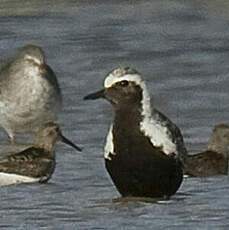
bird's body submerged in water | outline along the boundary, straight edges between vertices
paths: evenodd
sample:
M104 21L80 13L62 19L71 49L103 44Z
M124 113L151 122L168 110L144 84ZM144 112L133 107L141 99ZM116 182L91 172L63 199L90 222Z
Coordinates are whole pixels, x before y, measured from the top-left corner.
M183 178L182 163L183 156L187 155L180 130L170 120L150 105L150 99L145 84L139 73L133 69L127 68L119 68L112 71L105 80L104 89L95 93L87 95L84 99L90 99L105 98L111 103L115 112L114 121L110 128L107 138L107 142L105 146L105 162L106 168L119 192L124 196L151 197L168 197L174 194L179 188Z
M51 68L46 63L44 53L40 47L33 45L28 45L18 50L18 53L13 58L1 67L0 72L0 126L4 128L13 143L16 134L14 133L35 132L45 124L45 123L55 121L57 120L57 115L61 108L61 92L55 75Z
M229 125L223 124L219 124L214 127L213 132L209 141L208 145L207 150L203 151L203 152L192 155L188 155L185 161L184 168L184 173L190 176L197 177L204 177L220 175L224 174L224 175L228 174L228 167L229 145Z
M34 145L20 152L11 154L7 156L0 158L0 186L22 183L28 183L37 182L44 183L48 181L51 177L55 169L56 162L55 159L55 153L54 149L55 147L55 143L59 140L73 147L79 151L82 150L62 135L58 125L54 123L49 123L36 134L36 140Z

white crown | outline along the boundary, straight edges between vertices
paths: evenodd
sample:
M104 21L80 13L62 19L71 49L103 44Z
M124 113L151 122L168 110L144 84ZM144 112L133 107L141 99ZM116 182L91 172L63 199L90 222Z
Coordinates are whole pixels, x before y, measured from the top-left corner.
M104 82L104 87L107 88L111 87L112 85L116 83L124 80L136 82L135 83L140 86L144 83L139 73L135 70L128 67L124 68L118 68L109 73Z

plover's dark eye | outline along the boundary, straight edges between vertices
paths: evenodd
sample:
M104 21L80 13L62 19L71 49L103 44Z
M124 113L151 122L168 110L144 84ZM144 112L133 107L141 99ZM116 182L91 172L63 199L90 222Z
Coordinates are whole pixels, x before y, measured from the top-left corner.
M128 86L129 82L126 80L124 80L119 83L119 84L124 87Z

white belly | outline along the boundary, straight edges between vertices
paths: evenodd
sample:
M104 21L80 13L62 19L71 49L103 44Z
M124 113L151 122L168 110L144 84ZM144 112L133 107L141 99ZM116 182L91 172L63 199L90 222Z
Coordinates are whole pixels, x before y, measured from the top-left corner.
M25 176L17 175L18 174L2 173L0 171L0 186L5 186L14 184L25 183L34 183L39 181L41 179L37 178L34 178Z

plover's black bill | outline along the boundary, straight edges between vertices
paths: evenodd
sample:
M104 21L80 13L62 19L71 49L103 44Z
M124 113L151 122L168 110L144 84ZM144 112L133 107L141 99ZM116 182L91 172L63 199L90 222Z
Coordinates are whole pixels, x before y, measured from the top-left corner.
M83 98L85 100L93 100L101 98L104 98L105 96L105 89L103 89L94 93L92 93L88 95Z
M71 141L62 135L60 135L60 140L64 143L74 148L78 151L82 151L82 148L81 148L76 145Z

